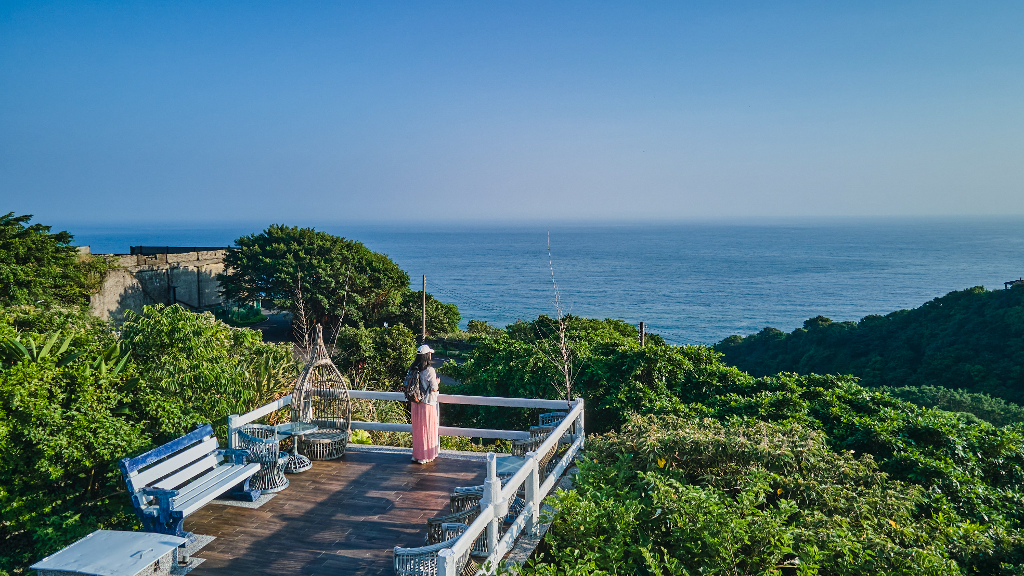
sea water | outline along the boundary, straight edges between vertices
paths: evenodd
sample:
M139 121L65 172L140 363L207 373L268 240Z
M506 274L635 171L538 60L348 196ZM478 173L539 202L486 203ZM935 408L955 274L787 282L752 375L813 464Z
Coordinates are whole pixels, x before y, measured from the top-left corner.
M821 314L839 322L916 306L952 291L978 286L1002 290L1003 282L1024 276L1024 218L982 219L847 220L826 222L630 224L526 224L482 225L443 223L413 226L353 224L320 225L315 228L362 242L372 250L386 254L411 275L411 286L418 291L425 274L428 293L459 306L465 326L469 319L485 320L496 326L556 313L555 284L564 313L597 318L618 318L634 324L645 321L648 333L657 333L673 344L714 343L732 334L748 335L769 325L788 332L801 326L805 319ZM123 227L66 226L79 245L90 245L94 253L127 253L130 245L227 246L240 236L260 231L266 223Z

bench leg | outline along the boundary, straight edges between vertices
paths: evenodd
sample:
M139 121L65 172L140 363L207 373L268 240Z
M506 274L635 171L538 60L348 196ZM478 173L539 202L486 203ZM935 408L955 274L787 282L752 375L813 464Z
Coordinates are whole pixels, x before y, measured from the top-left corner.
M137 517L141 520L144 532L159 533L161 532L159 528L160 524L158 518L150 516L137 512Z
M261 496L261 490L250 488L249 484L251 476L235 487L231 495L236 499L241 501L254 502Z
M184 532L183 527L184 518L172 519L162 522L156 518L149 518L149 521L144 520L144 531L169 535L187 538L194 540L194 534Z
M152 533L156 533L188 538L191 543L195 538L194 534L184 532L183 527L184 518L174 518L170 516L171 515L162 509L158 515L148 515L136 510L136 515L140 519L143 526L143 531Z

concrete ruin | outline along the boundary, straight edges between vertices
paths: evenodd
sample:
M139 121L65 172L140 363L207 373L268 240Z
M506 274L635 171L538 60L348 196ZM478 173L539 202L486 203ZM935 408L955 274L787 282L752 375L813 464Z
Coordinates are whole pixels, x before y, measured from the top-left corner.
M120 322L129 309L141 314L144 305L164 304L169 305L177 303L193 310L205 310L221 305L223 301L216 275L224 271L224 258L227 248L183 247L131 247L132 254L119 254L99 255L106 257L111 265L102 288L90 298L89 307L91 315ZM89 247L81 247L80 252L89 253Z

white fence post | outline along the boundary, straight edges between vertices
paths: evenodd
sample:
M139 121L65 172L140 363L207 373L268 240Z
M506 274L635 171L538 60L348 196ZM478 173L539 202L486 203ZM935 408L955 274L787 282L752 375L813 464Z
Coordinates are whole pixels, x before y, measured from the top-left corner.
M501 498L501 484L496 472L496 456L492 451L487 454L487 478L485 479L483 495L481 501L481 509L490 508L496 512ZM497 547L499 536L499 524L503 519L495 513L487 528L487 538L488 554L492 554Z
M585 411L581 410L577 420L576 431L577 437L585 437L584 422L584 412ZM583 399L578 397L575 401L576 405L583 403Z
M233 449L237 447L236 444L236 428L235 422L239 415L232 414L228 416L228 447Z
M454 551L450 548L439 550L437 558L437 576L457 576L457 568L456 564L457 559L454 553Z
M538 500L539 490L539 470L537 457L535 452L530 452L526 454L527 464L531 469L525 483L525 492L526 508L529 515L526 522L525 529L526 533L532 536L537 534L539 522L539 504Z

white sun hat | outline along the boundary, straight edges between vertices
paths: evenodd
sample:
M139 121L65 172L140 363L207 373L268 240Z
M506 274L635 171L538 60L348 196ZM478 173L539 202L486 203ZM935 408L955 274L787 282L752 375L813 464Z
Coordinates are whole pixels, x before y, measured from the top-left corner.
M421 354L434 353L435 351L427 345L423 343L417 350L417 354Z

